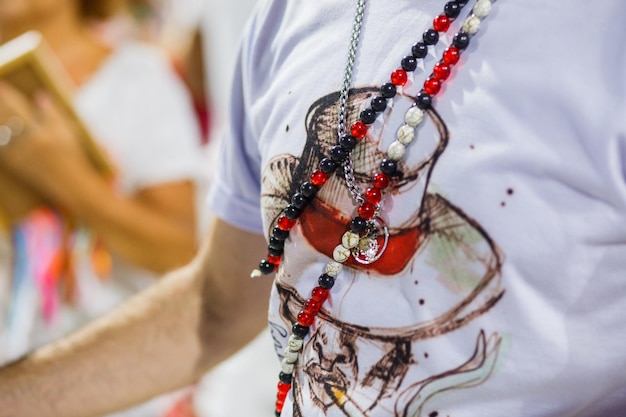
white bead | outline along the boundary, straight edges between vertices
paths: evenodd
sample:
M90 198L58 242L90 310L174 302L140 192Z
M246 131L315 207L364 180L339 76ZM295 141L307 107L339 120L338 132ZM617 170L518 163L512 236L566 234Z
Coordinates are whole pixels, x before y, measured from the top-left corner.
M490 12L491 11L491 7L492 5L490 0L479 0L474 6L472 10L474 15L481 19L485 18Z
M405 123L411 127L415 127L422 123L424 116L424 114L422 110L415 106L413 106L406 112L405 117Z
M295 352L299 352L302 348L304 343L303 339L294 335L291 335L288 342L288 347L291 351Z
M289 363L284 360L281 363L281 369L283 373L288 374L293 374L294 369L295 367L293 363Z
M336 277L342 270L343 266L342 264L337 262L331 261L326 266L326 270L325 268L326 274L327 274L332 277Z
M255 269L251 272L250 277L251 278L257 278L263 275L261 271L257 269Z
M350 231L347 231L342 237L342 245L346 248L351 249L357 246L360 238L360 236Z
M415 129L407 124L405 124L400 127L397 132L396 136L399 142L403 144L409 144L414 139L415 133Z
M337 262L341 263L345 262L349 258L351 253L349 248L347 248L342 245L337 245L334 250L333 253L333 259Z
M473 34L477 33L480 28L480 20L478 17L474 16L469 16L464 23L462 28L464 32L470 35L475 35Z
M406 152L406 148L403 144L398 141L395 141L389 145L387 152L387 156L391 159L397 161L401 160Z
M297 362L298 358L299 355L297 351L295 352L288 349L290 348L286 348L284 352L284 357L283 361L288 364L293 364Z

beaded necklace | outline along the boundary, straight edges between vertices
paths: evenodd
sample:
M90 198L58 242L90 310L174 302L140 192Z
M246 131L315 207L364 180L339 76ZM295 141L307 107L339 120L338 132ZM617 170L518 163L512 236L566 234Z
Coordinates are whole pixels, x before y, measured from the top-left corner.
M407 146L415 139L415 130L423 123L425 111L433 110L432 103L463 51L468 47L471 37L478 32L481 22L489 13L494 0L477 0L470 14L453 38L452 45L445 49L441 58L423 84L412 105L405 114L404 122L397 131L395 139L387 149L386 157L379 164L380 171L372 175L371 184L363 193L357 186L352 168L351 151L367 134L368 128L388 106L388 100L393 100L397 93L397 87L403 87L408 81L408 72L416 71L418 59L424 59L428 54L428 47L438 44L440 33L446 32L469 0L454 0L446 2L443 13L434 18L432 28L427 29L420 40L411 47L411 54L402 58L400 67L391 73L389 82L383 83L380 88L380 95L371 99L369 108L362 110L357 121L352 124L347 133L347 101L352 79L352 74L362 26L366 0L358 0L353 25L350 45L339 102L337 132L339 141L320 162L307 181L302 184L277 219L269 240L268 255L252 273L253 277L274 272L280 264L285 242L301 213L328 179L341 165L347 189L358 206L357 214L351 221L339 244L333 250L333 259L326 266L311 294L298 314L285 350L278 382L275 415L280 417L285 400L291 388L293 371L306 337L345 262L352 256L356 262L367 265L377 261L385 250L389 237L388 229L380 214L385 190L394 176L399 176L398 163L405 155Z

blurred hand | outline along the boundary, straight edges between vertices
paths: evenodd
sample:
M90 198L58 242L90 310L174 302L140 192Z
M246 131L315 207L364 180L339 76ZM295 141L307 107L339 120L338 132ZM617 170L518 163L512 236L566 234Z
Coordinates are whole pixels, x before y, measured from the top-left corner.
M36 95L33 101L9 84L4 82L0 82L0 125L10 125L10 121L19 121L23 126L22 132L14 132L9 141L5 146L0 147L0 167L19 180L24 182L45 195L51 191L49 186L51 179L64 177L59 174L63 171L67 174L67 169L80 169L89 165L80 147L78 135L57 104L47 93L40 93Z

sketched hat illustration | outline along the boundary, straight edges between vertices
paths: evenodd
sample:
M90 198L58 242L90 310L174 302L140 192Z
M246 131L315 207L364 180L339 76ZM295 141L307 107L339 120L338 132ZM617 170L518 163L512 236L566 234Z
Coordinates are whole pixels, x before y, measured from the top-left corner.
M464 361L426 368L415 359L416 352L426 341L430 344L465 327L475 319L487 313L504 295L500 273L502 257L495 244L479 224L443 197L429 189L432 174L449 141L449 132L444 122L434 109L427 112L431 127L422 132L411 155L399 165L400 176L393 179L388 192L390 202L385 207L390 235L388 247L377 262L366 266L353 263L352 281L335 287L330 306L347 306L341 319L334 314L335 308L322 310L300 359L297 371L305 375L295 381L312 381L304 384L295 383L294 416L311 406L326 410L350 407L352 415L376 415L372 410L392 410L397 416L417 416L442 393L479 384L492 373L502 337L477 328L473 345L464 347L468 354ZM280 154L270 161L263 175L262 198L266 224L271 226L298 185L305 181L329 148L337 143L336 121L339 93L335 92L319 99L310 107L305 120L307 136L301 156ZM342 173L338 170L302 213L300 222L290 236L289 244L308 249L311 256L332 258L332 252L354 214L355 206L345 185ZM403 111L390 111L352 151L355 180L363 190L382 158L389 139L400 124L394 117ZM271 324L288 329L294 321L310 290L311 277L301 271L307 256L301 261L287 257L277 274L276 287L280 298L282 323ZM380 305L398 306L397 287L402 287L403 303L407 303L408 314L381 319L378 308L357 305L369 294L378 294ZM376 87L352 89L348 102L348 119L353 120L376 92ZM406 97L396 106L410 105L412 98ZM357 386L358 381L366 381L367 386Z

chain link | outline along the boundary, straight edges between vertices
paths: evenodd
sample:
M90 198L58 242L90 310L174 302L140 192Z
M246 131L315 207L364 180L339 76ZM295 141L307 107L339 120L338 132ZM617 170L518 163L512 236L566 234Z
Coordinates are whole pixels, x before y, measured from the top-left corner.
M339 138L346 134L347 112L347 104L350 86L352 82L353 70L359 43L365 8L365 0L358 0L352 31L350 46L344 74L342 87L339 100L337 133ZM356 183L351 160L349 156L343 163L344 175L347 187L354 200L361 204L365 201Z

